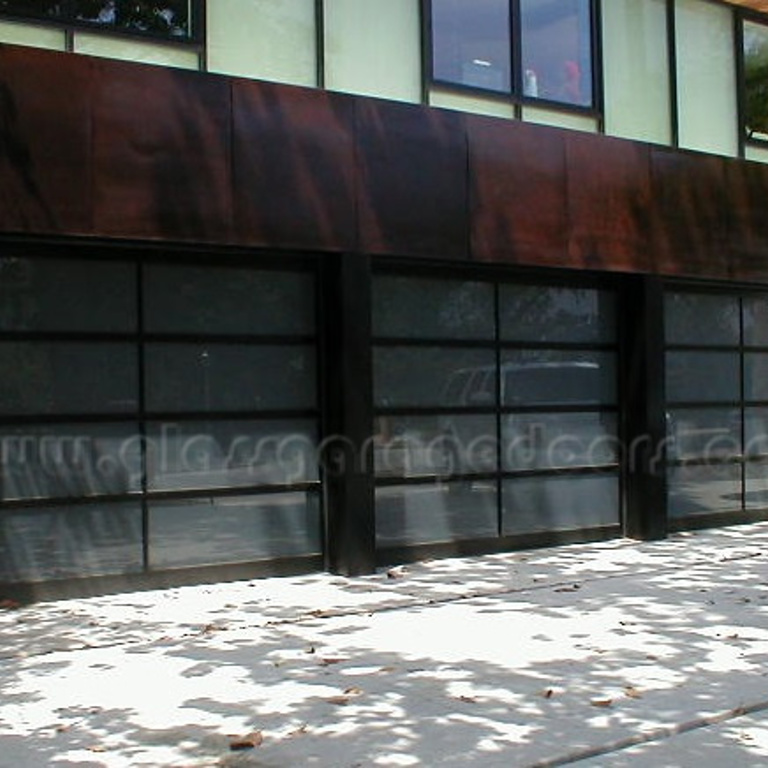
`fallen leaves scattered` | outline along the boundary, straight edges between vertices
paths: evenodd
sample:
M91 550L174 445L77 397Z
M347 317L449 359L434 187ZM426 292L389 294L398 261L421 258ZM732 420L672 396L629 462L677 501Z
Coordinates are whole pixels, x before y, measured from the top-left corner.
M624 691L625 695L629 698L636 699L642 698L642 694L636 687L629 685L624 687Z
M17 610L21 608L21 604L15 600L9 599L0 599L0 610Z
M567 592L573 592L577 591L581 589L581 584L574 584L557 588L553 591L560 593Z
M594 699L590 701L591 706L601 708L609 708L613 706L613 699L608 698L606 699Z
M241 737L233 737L229 746L230 750L234 751L238 751L256 748L262 744L264 740L263 735L261 731L255 731Z

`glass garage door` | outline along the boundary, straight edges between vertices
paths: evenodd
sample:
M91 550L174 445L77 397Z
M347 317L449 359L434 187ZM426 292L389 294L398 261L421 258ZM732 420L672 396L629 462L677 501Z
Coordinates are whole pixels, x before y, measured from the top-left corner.
M669 291L665 298L667 434L667 473L670 519L683 526L710 516L739 515L768 507L768 365L768 299L758 295L729 295L689 291Z
M510 284L381 274L374 282L374 367L376 506L377 547L383 548L619 527L620 520L615 301L613 293L599 289Z
M321 549L318 475L314 458L317 433L315 298L312 274L262 271L240 268L78 260L7 258L0 259L0 554L0 581L19 582L119 574L317 554Z

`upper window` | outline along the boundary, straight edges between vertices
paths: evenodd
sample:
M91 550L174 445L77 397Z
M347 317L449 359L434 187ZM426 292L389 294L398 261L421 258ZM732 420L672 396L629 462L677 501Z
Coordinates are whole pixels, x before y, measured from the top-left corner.
M33 20L47 21L67 25L90 26L145 36L172 39L181 41L194 39L196 35L193 22L195 0L159 0L155 2L132 0L0 0L0 15Z
M745 20L743 27L743 97L743 126L746 138L768 141L768 24Z
M535 99L587 109L594 104L593 81L593 0L431 0L430 9L432 53L432 78L435 82Z

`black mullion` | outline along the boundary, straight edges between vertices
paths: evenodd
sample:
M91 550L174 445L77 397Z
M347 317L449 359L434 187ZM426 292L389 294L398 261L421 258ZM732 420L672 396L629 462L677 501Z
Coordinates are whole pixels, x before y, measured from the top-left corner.
M524 414L540 414L545 415L557 413L567 414L590 413L604 413L617 414L620 410L619 405L615 404L605 405L600 404L590 405L577 404L537 405L527 406L523 405L519 406L502 406L501 411L504 415Z
M474 405L472 408L457 406L403 406L381 407L375 408L374 412L376 416L408 417L430 417L447 415L458 416L482 416L495 415L497 411L497 407L492 405L479 407Z
M136 295L137 329L138 397L138 419L140 439L140 478L142 522L142 568L145 573L150 570L149 534L149 506L147 497L148 483L147 450L146 386L145 379L146 375L144 334L144 267L141 261L136 261Z
M382 487L405 486L415 486L434 485L438 480L440 483L462 481L492 481L497 484L499 477L499 472L471 473L452 473L449 478L437 472L427 474L412 476L400 476L396 475L376 476L376 487Z
M249 346L310 346L316 343L317 339L316 335L262 335L248 334L238 335L228 334L166 333L149 332L144 335L144 343L173 344L222 344Z
M587 465L560 467L544 467L513 471L505 470L500 473L503 479L513 480L522 478L545 477L579 476L596 475L614 476L620 473L621 466L619 462L594 465Z
M105 494L70 496L45 496L3 499L0 508L0 518L5 513L19 510L45 508L64 508L76 506L93 506L110 503L132 502L140 499L140 491L120 494Z
M386 337L375 337L372 342L374 346L381 347L416 347L420 348L431 347L443 347L453 349L467 349L490 350L495 349L495 342L491 339L485 340L481 339L477 340L468 339L466 340L451 338L420 338Z
M321 89L325 88L325 54L326 50L325 39L325 15L324 0L315 0L315 34L316 56L316 86Z
M146 496L149 501L170 501L183 500L243 497L277 495L283 493L307 492L320 489L320 481L302 481L280 485L275 483L267 484L254 483L250 485L234 486L217 486L205 488L192 488L157 490L148 490Z
M5 330L0 332L0 342L29 343L51 343L55 342L86 343L110 343L114 344L135 342L135 332L75 331L71 332L63 331L15 331Z
M605 111L603 85L603 57L602 34L602 7L601 0L591 0L590 5L591 29L592 99L592 107L598 114L598 133L605 133Z
M433 81L433 37L431 4L431 0L421 0L419 4L421 40L421 94L422 104L429 104L430 89L430 85Z
M135 412L121 412L112 414L97 413L83 414L79 413L67 414L58 413L54 414L0 414L0 426L22 426L29 425L33 426L44 425L78 424L135 423L137 418Z
M739 343L740 375L740 409L741 471L741 509L746 511L747 505L747 493L746 489L747 481L746 433L746 408L745 404L746 396L746 385L745 381L746 367L746 357L744 351L745 330L744 317L744 300L741 295L739 298Z
M678 93L676 14L675 0L667 0L666 12L667 24L668 79L669 84L670 114L670 138L672 147L679 147L679 116Z
M677 409L684 410L736 409L740 408L742 404L741 400L727 401L667 401L667 406L669 410L673 410Z
M523 97L522 78L522 28L520 0L510 0L509 21L509 38L511 62L511 90L514 103L514 115L516 120L523 120L523 108L522 101Z
M174 412L143 410L143 417L147 422L182 421L188 422L203 421L261 421L259 422L296 419L317 419L320 410L316 408L308 408L306 409L260 410L238 411L182 411Z
M500 340L501 334L501 301L499 283L493 285L494 311L495 357L495 415L497 442L496 454L497 528L497 536L502 538L503 528L503 484L502 480L503 458L503 421L502 410L503 406L502 399L501 352Z
M502 349L507 349L529 351L563 351L586 352L615 352L617 348L615 343L603 342L588 343L580 342L552 342L518 341L506 339L498 341Z

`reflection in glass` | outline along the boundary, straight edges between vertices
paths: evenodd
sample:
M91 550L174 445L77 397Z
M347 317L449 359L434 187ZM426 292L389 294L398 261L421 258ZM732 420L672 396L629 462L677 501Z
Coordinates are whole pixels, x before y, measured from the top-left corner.
M689 345L738 345L740 340L739 301L737 297L708 294L684 293L668 293L665 297L665 335L668 344Z
M150 423L147 432L147 482L150 490L179 490L285 484L317 481L318 475L315 425L311 420L265 420L253 421Z
M745 442L746 441L744 454L748 456L768 456L768 408L746 408L744 412Z
M32 425L21 427L4 427L0 433L0 498L7 499L73 497L138 492L141 487L141 459L138 427L126 424L58 424L54 425Z
M502 402L503 406L518 407L569 405L605 405L616 403L616 363L615 354L610 352L543 350L506 350L502 356L502 373L501 378Z
M151 567L168 568L256 561L273 558L315 555L321 553L321 531L319 501L317 494L309 492L284 493L158 502L151 502L149 506L149 558Z
M44 507L4 512L0 517L0 582L35 581L138 572L142 569L142 514L139 502L68 506L60 508Z
M615 413L597 413L560 412L556 413L507 414L503 416L502 427L503 442L502 447L503 470L510 471L541 469L596 466L615 463L619 460L618 451L617 419Z
M373 356L374 372L374 402L379 407L413 406L492 407L495 403L495 355L492 349L449 349L442 347L398 347L375 347Z
M73 331L91 331L103 333L132 332L136 331L135 269L132 265L114 262L69 260L35 259L7 257L0 259L0 331Z
M744 21L743 28L744 105L744 127L747 138L768 139L768 25L750 21Z
M768 401L768 353L746 353L744 356L744 395L746 400L751 401Z
M492 284L487 283L393 277L375 277L373 295L373 333L378 336L403 338L494 339L494 293Z
M492 480L476 480L421 484L402 486L381 486L376 489L376 543L379 548L497 537L497 498L496 483Z
M432 75L435 80L498 92L509 92L511 88L511 72L509 0L433 0L431 4L432 48Z
M145 268L144 292L145 312L145 327L148 332L253 335L313 335L315 326L314 285L312 276L307 274L189 266L149 265Z
M374 440L374 462L377 476L417 477L434 476L446 478L458 474L496 472L498 446L495 417L490 415L465 415L447 414L439 416L380 416L376 421L376 434Z
M592 105L592 53L590 0L521 0L523 91L525 96L585 107Z
M134 345L120 343L30 342L0 342L0 368L3 372L0 382L0 413L16 415L25 414L130 413L138 407L137 359Z
M666 395L669 402L737 402L740 398L740 357L738 353L722 352L691 352L673 351L666 354Z
M598 343L613 343L616 338L616 318L615 295L607 291L583 288L550 287L538 285L502 285L500 289L500 335L503 340L547 343L551 342Z
M313 408L316 403L316 374L314 349L309 346L266 346L223 344L157 344L146 345L146 409L156 412L264 410Z
M744 297L743 302L744 344L747 346L759 346L768 347L768 299L763 297Z
M741 467L737 464L711 464L707 465L685 465L668 468L668 513L670 517L675 518L722 512L741 510Z
M741 420L740 411L736 409L673 409L667 413L667 428L668 434L667 449L669 458L681 460L692 459L725 459L736 458L742 456L741 437Z
M560 530L574 530L619 525L619 481L616 475L597 474L593 475L565 475L522 478L504 481L502 493L503 524L501 532L505 535L511 535Z
M25 18L49 20L61 23L91 24L96 27L119 30L139 34L182 39L190 37L190 0L162 0L154 3L138 2L126 2L122 0L52 0L1 0L0 13Z
M746 467L745 490L745 508L751 510L763 508L768 508L768 462L762 461L753 462L747 463Z

